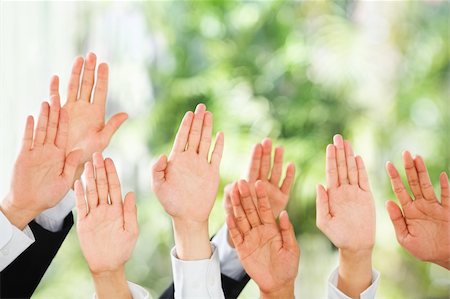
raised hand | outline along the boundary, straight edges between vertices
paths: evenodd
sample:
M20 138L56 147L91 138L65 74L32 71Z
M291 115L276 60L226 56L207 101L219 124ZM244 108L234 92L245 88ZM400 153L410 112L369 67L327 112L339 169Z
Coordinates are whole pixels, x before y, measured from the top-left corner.
M219 167L223 151L224 141L223 133L217 133L214 149L209 160L213 119L211 112L207 112L204 104L199 104L196 109L195 114L189 111L185 115L180 126L171 152L168 158L163 154L152 167L152 188L165 210L172 218L174 223L175 237L177 243L177 253L182 259L199 258L211 253L208 235L208 219L217 194L219 183ZM178 246L185 237L192 250L184 250L182 246ZM193 242L195 236L201 236L199 243ZM194 250L196 245L200 246L199 250ZM186 232L188 228L196 231Z
M1 204L1 209L8 219L21 230L33 219L43 211L56 205L64 196L72 186L76 170L81 162L83 153L79 150L71 151L66 154L69 120L66 109L60 109L59 97L51 97L51 106L46 102L42 103L39 119L33 137L34 121L33 116L28 116L21 150L14 167L10 192Z
M408 193L396 168L391 162L387 163L386 168L392 184L392 188L401 205L402 209L392 201L386 202L386 207L394 227L398 242L409 252L414 256L421 260L435 263L450 270L450 199L449 184L447 175L444 171L440 176L441 194L441 200L440 203L433 189L427 169L423 160L419 155L414 158L407 150L403 154L403 160L407 178L413 197Z
M78 214L77 225L77 230L82 252L86 259L93 277L98 298L131 298L126 281L124 271L124 265L131 255L138 236L138 230L135 195L131 192L126 195L123 203L120 182L113 161L109 159L103 159L100 153L94 153L93 162L87 162L85 166L86 186L86 193L81 183L78 179L75 184L76 202Z
M105 113L108 84L108 65L105 63L98 64L97 75L95 79L96 57L95 53L89 53L85 60L81 57L77 57L73 65L68 87L67 101L64 106L68 113L70 120L67 149L70 150L77 148L82 148L84 153L83 162L90 160L94 152L102 152L109 143L113 135L122 124L128 117L126 113L120 113L113 115L109 121L105 124ZM50 85L50 95L59 97L59 80L57 76L53 76Z
M254 193L254 184L258 179L263 184L268 196L268 198L275 216L278 216L281 211L286 207L289 198L289 194L292 187L295 175L295 164L289 163L286 170L285 177L281 185L280 182L282 174L283 162L283 155L284 151L283 147L276 147L275 150L272 167L271 164L272 143L270 139L267 138L263 140L261 144L256 144L253 150L251 161L248 174L248 180L250 188Z
M327 190L321 185L317 185L316 214L316 222L318 227L340 251L340 260L338 288L351 297L358 297L371 283L372 278L371 257L375 239L375 210L373 197L371 193L366 170L363 161L359 155L355 157L349 142L343 140L341 135L335 135L333 144L328 145L326 151L326 172Z
M292 187L295 175L295 164L289 163L287 167L284 179L280 187L280 182L282 174L283 164L283 147L276 147L273 160L273 164L271 166L272 156L272 143L270 139L266 138L262 142L255 145L253 149L252 155L247 178L250 190L254 197L255 194L254 185L257 180L260 180L264 187L268 195L268 198L275 216L278 216L281 211L286 208L289 198L289 194ZM226 210L231 208L230 195L230 185L228 185L224 190L224 207ZM231 241L230 235L227 240ZM232 241L229 245L233 246Z
M253 199L249 184L241 179L234 187L231 194L231 200L233 208L233 214L227 214L227 224L242 265L250 277L256 282L260 289L262 298L294 298L294 282L297 275L300 252L292 225L289 220L287 212L283 211L280 215L280 224L277 225L263 182L256 182L255 189L257 199ZM257 202L257 208L254 203Z

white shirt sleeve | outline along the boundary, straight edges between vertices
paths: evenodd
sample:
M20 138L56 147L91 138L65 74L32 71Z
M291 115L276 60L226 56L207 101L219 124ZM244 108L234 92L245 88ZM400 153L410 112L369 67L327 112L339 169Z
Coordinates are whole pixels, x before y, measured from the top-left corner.
M328 299L352 299L346 295L337 288L338 276L338 267L332 273L328 281ZM374 299L376 294L380 277L380 273L376 270L372 270L372 284L365 290L360 294L360 299Z
M175 246L171 251L172 269L173 273L175 294L174 295L175 299L183 298L184 299L189 299L212 298L217 299L224 298L224 295L221 284L220 265L217 248L211 243L213 253L210 259L190 261L186 261L178 259Z
M138 285L128 281L128 285L131 295L133 299L149 299L151 298L149 292L144 288ZM95 299L97 298L95 293L94 292L93 298Z
M228 233L228 229L225 223L221 228L216 235L212 238L212 243L218 248L221 272L225 275L237 281L239 281L244 277L246 273L241 264L236 249L230 246L227 237Z
M56 232L61 230L63 226L64 220L66 217L72 210L75 206L75 198L73 190L70 190L62 200L54 207L46 210L36 217L35 220L37 223L45 229L52 232Z
M23 231L22 231L10 223L4 214L0 210L0 271L2 271L20 255L26 249L35 241L34 236L31 230L27 225Z

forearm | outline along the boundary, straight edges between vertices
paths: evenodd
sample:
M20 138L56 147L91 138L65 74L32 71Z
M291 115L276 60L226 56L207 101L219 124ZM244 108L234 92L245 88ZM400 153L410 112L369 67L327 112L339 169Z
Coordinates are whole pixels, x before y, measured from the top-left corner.
M92 274L96 293L96 298L99 299L115 298L119 299L131 299L132 297L128 286L123 268L117 271L109 272L104 272L100 273Z
M208 259L212 256L211 245L209 240L208 221L202 223L186 221L180 221L173 218L173 226L177 257L182 260L199 260Z
M348 296L354 298L359 298L361 293L371 285L372 281L372 249L355 252L350 252L339 249L339 264L338 283L336 287Z
M295 297L294 292L294 282L287 284L286 286L274 291L269 292L265 292L261 290L260 291L260 299L268 299L287 298L285 299L293 298Z

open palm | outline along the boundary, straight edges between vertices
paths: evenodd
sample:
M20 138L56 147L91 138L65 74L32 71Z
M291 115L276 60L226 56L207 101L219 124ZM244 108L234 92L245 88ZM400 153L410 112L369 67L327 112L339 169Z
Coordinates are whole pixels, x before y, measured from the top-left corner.
M33 139L34 122L33 117L29 116L27 121L23 144L20 154L14 166L10 195L6 199L7 203L13 206L22 214L29 214L28 221L30 221L44 210L53 207L61 200L71 187L75 175L75 171L81 161L82 152L78 150L70 153L66 156L67 133L68 127L68 118L66 110L60 110L59 98L53 97L51 107L45 101L41 107L41 111L36 129L35 135Z
M300 251L295 239L295 235L292 226L289 221L286 212L282 212L280 216L280 226L277 225L263 183L258 181L256 185L256 192L258 209L255 206L247 181L240 180L238 184L235 184L231 195L233 208L233 215L228 214L227 223L230 231L231 237L236 247L241 263L248 274L258 285L263 292L272 292L293 282L297 274Z
M127 194L123 203L122 202L120 183L112 160L108 159L104 161L100 154L95 154L94 158L95 172L94 177L94 168L91 162L86 162L86 176L87 184L85 192L80 182L76 182L77 209L79 215L77 225L77 230L82 251L89 265L90 270L94 273L98 273L108 271L114 271L122 267L130 257L137 239L138 233L136 211L134 193ZM85 193L87 196L87 202L85 199Z
M223 149L223 133L218 133L210 161L208 157L211 143L212 123L212 114L205 111L205 106L201 104L196 109L195 115L191 112L186 113L178 131L172 151L168 159L163 154L153 166L152 187L162 205L168 214L175 218L192 220L201 222L207 220L215 200L219 184L219 167Z
M334 145L328 145L327 150L327 189L320 185L317 188L317 225L322 232L331 240L336 247L355 251L372 248L374 244L375 234L375 210L373 198L371 193L363 161L360 156L355 157L352 149L350 145L347 141L343 141L341 136L337 135Z
M101 152L106 148L115 132L127 118L127 114L123 113L119 113L112 116L110 120L105 124L105 110L108 85L108 65L104 63L99 64L95 80L96 57L94 53L89 53L85 61L80 56L76 59L72 68L71 76L69 81L67 101L64 107L67 111L70 119L70 123L67 146L68 150L79 148L83 149L84 154L83 161L88 161L94 152ZM59 95L59 81L57 76L52 78L50 86L50 96ZM83 75L80 87L80 79L84 63Z
M402 209L392 201L387 201L387 209L394 226L397 238L401 245L414 256L422 260L436 263L450 269L450 222L449 187L447 175L443 172L440 177L441 189L441 200L440 204L433 189L424 161L419 155L413 159L409 152L403 152L403 159L409 184L413 193L414 199L408 193L395 166L389 162L386 167L391 181L393 190L401 205Z

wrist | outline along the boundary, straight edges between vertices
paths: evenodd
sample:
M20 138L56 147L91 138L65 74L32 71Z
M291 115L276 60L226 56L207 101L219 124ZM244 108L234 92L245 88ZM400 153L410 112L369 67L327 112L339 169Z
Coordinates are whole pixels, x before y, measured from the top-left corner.
M96 299L111 298L131 298L131 294L129 290L125 274L124 267L122 266L116 270L104 271L97 271L99 272L90 271L93 278L96 294Z
M40 214L40 211L35 211L27 209L22 209L18 207L13 204L14 200L12 194L8 194L8 195L0 204L0 211L2 212L12 225L16 226L18 229L23 230L34 218Z
M212 256L211 245L209 240L208 221L202 222L192 221L173 218L173 226L177 257L182 260L197 260L208 259Z
M286 299L295 297L294 292L294 281L293 281L282 287L272 291L264 291L260 289L260 298L263 299L269 299L286 298Z
M355 263L359 263L363 261L371 260L372 253L373 249L371 248L363 249L359 250L345 249L341 249L340 247L339 252L339 256L340 260L344 260L347 262Z
M370 286L372 282L372 248L361 250L356 251L352 250L339 249L339 260L338 281L337 288L348 296L354 298L359 298L360 294Z

